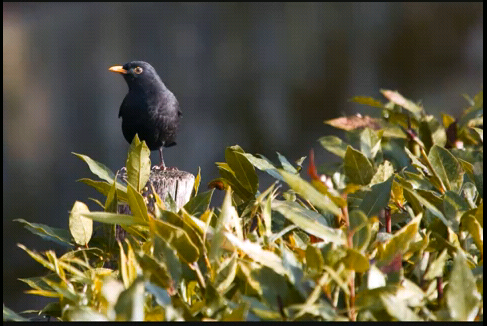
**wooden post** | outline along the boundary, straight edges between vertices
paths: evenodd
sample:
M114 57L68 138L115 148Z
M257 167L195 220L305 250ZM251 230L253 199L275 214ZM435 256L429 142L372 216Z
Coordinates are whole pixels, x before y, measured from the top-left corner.
M164 201L168 194L169 194L176 204L177 210L184 206L189 200L194 186L195 176L191 173L175 169L167 170L161 170L154 166L151 171L149 179L142 194L146 201L149 211L153 211L154 207L154 200L149 197L152 192L151 183L159 197ZM117 212L121 214L132 214L127 203L123 203L118 206ZM122 241L125 237L125 232L121 227L117 225L115 238ZM126 179L126 169L122 170L120 175L122 179Z

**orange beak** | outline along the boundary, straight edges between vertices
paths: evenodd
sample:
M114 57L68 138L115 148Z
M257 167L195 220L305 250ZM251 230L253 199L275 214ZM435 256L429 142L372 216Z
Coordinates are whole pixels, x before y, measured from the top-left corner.
M110 71L119 73L124 74L128 73L127 72L127 70L123 69L123 66L113 66L109 68Z

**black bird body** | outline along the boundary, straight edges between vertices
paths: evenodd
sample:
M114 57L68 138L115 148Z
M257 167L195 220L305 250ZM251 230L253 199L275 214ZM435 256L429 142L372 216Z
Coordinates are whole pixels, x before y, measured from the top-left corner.
M159 149L161 158L161 168L165 167L162 155L162 148L176 145L175 139L182 113L179 109L179 104L173 93L169 91L151 65L142 61L133 61L121 66L115 66L110 68L111 71L121 73L128 85L129 90L122 103L120 108L119 115L122 119L122 131L126 140L131 143L135 135L138 134L140 140L144 140L150 150L155 150Z

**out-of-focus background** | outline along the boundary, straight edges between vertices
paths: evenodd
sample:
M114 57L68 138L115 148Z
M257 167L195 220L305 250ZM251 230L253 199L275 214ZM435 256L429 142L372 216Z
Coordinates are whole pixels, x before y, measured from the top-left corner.
M84 201L93 209L99 209L88 197L102 198L93 189L74 180L93 176L84 163L70 153L75 152L85 154L115 170L124 165L128 145L123 137L117 111L128 89L121 76L108 71L108 67L134 60L143 60L152 64L168 87L178 98L184 114L176 146L164 150L166 164L196 174L199 165L202 170L202 187L218 175L214 162L224 160L224 149L237 143L247 152L263 154L274 161L276 150L292 161L307 155L310 148L315 148L317 164L334 158L317 144L318 137L338 132L323 124L324 120L358 112L378 116L380 112L346 101L354 95L366 95L381 98L379 88L393 89L416 101L421 100L427 111L437 115L442 111L457 116L466 103L461 94L475 95L483 85L483 3L477 3L333 3L231 3L207 4L197 3L3 3L3 302L12 310L41 309L49 300L22 293L29 288L16 278L43 275L45 271L15 244L20 243L39 251L55 248L59 255L63 251L53 243L43 241L12 220L17 218L67 229L69 211L76 200ZM222 200L216 195L212 205L220 205ZM158 154L154 151L151 161L159 162ZM261 181L261 190L269 185Z

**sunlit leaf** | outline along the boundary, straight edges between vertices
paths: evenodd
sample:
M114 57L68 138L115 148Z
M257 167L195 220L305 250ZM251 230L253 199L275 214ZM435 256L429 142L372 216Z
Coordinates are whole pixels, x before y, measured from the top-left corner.
M400 94L396 91L386 90L381 90L381 92L386 98L392 102L417 115L418 114L423 110L422 107L419 106L413 102L405 98Z
M89 157L88 156L72 152L72 153L87 163L89 168L91 172L98 176L100 178L106 181L110 184L113 182L115 176L113 172L107 167L101 163L98 162L93 160Z
M380 149L382 132L380 131L377 133L373 130L369 128L365 128L360 134L360 147L361 151L366 157L370 159L374 159L377 153Z
M129 288L121 293L115 306L115 310L117 315L117 320L122 321L144 321L144 282L143 277L139 277L133 282Z
M475 218L474 213L479 210L474 209L467 212L461 217L461 221L460 225L462 230L467 230L473 238L475 244L479 250L482 258L483 254L483 229L479 221Z
M475 283L475 279L468 265L465 257L461 251L458 251L453 264L453 268L450 275L448 286L445 292L445 299L451 316L454 320L463 321L473 321L475 318L479 310L479 302L481 297L477 290Z
M330 136L326 136L322 137L318 140L324 148L336 155L342 158L344 158L347 148L347 144L345 143L339 138L335 136L329 135Z
M184 205L184 209L191 215L198 216L198 217L204 213L209 207L210 202L214 191L214 189L211 189L211 190L198 194L192 198Z
M353 115L355 116L342 117L324 121L324 123L328 124L336 128L341 129L348 131L366 127L368 127L374 130L381 130L380 119L372 118L369 116Z
M354 210L349 213L350 228L349 232L353 232L353 239L352 237L353 244L353 248L354 248L360 251L366 248L370 241L371 233L370 226L368 222L367 217L361 210Z
M130 209L136 220L148 221L149 220L147 208L146 204L142 195L129 184L127 192L129 205Z
M151 167L150 155L150 151L145 142L145 141L139 142L137 134L136 134L130 146L126 162L127 174L127 179L128 183L132 185L134 189L140 192L147 182L149 178Z
M428 268L424 276L423 276L425 280L432 280L443 275L444 274L444 270L445 264L448 258L448 253L446 249L444 249L438 256L437 258L430 263Z
M384 246L384 249L381 253L380 257L379 266L383 266L390 262L395 258L398 253L405 253L409 247L409 243L414 239L419 229L419 224L423 215L420 214L412 220L406 225L394 234L392 238L387 241Z
M225 150L225 158L228 165L234 172L237 179L242 186L251 193L255 194L258 189L258 178L253 166L247 159L244 155L240 155L245 152L237 145L229 147Z
M111 188L111 184L103 181L95 181L87 178L83 178L76 181L78 182L82 182L96 189L96 190L104 195L108 195L109 192ZM127 188L119 183L119 182L116 183L117 191L117 197L122 201L128 202L127 201Z
M201 169L202 168L198 167L198 172L196 178L195 176L194 189L194 194L197 195L198 193L199 188L201 180Z
M277 172L277 168L267 160L263 158L259 158L249 153L241 153L241 155L245 156L252 165L258 169L262 171L266 172L270 175L279 180L284 181L280 174Z
M192 241L188 235L183 229L170 224L160 220L152 219L151 217L150 222L151 227L156 233L158 235L170 244L178 253L183 260L189 263L192 263L198 259L200 252L198 248Z
M322 194L309 183L301 178L299 175L292 174L283 170L278 170L284 179L287 184L298 194L304 198L308 200L316 207L329 212L335 215L340 215L341 213L339 208L329 197Z
M69 228L70 232L73 237L74 241L79 245L87 245L92 236L93 230L93 220L88 218L83 215L90 212L88 208L83 202L76 201L72 208L70 212L69 221Z
M341 262L343 262L346 268L349 269L353 270L359 273L363 273L369 269L369 260L362 254L358 251L354 249L350 248L347 248L346 255L344 258L342 258Z
M248 240L242 241L230 233L226 232L224 234L229 241L237 248L247 255L252 259L257 262L272 269L277 273L285 276L288 272L285 268L283 264L282 259L274 253L270 251L262 249L260 245L253 243Z
M6 321L30 321L29 319L21 316L16 313L10 309L5 306L5 304L3 304L3 320Z
M440 178L445 186L447 190L452 190L458 193L460 191L463 180L463 176L464 172L460 164L456 158L447 150L439 146L433 145L428 155L428 158L433 168Z

